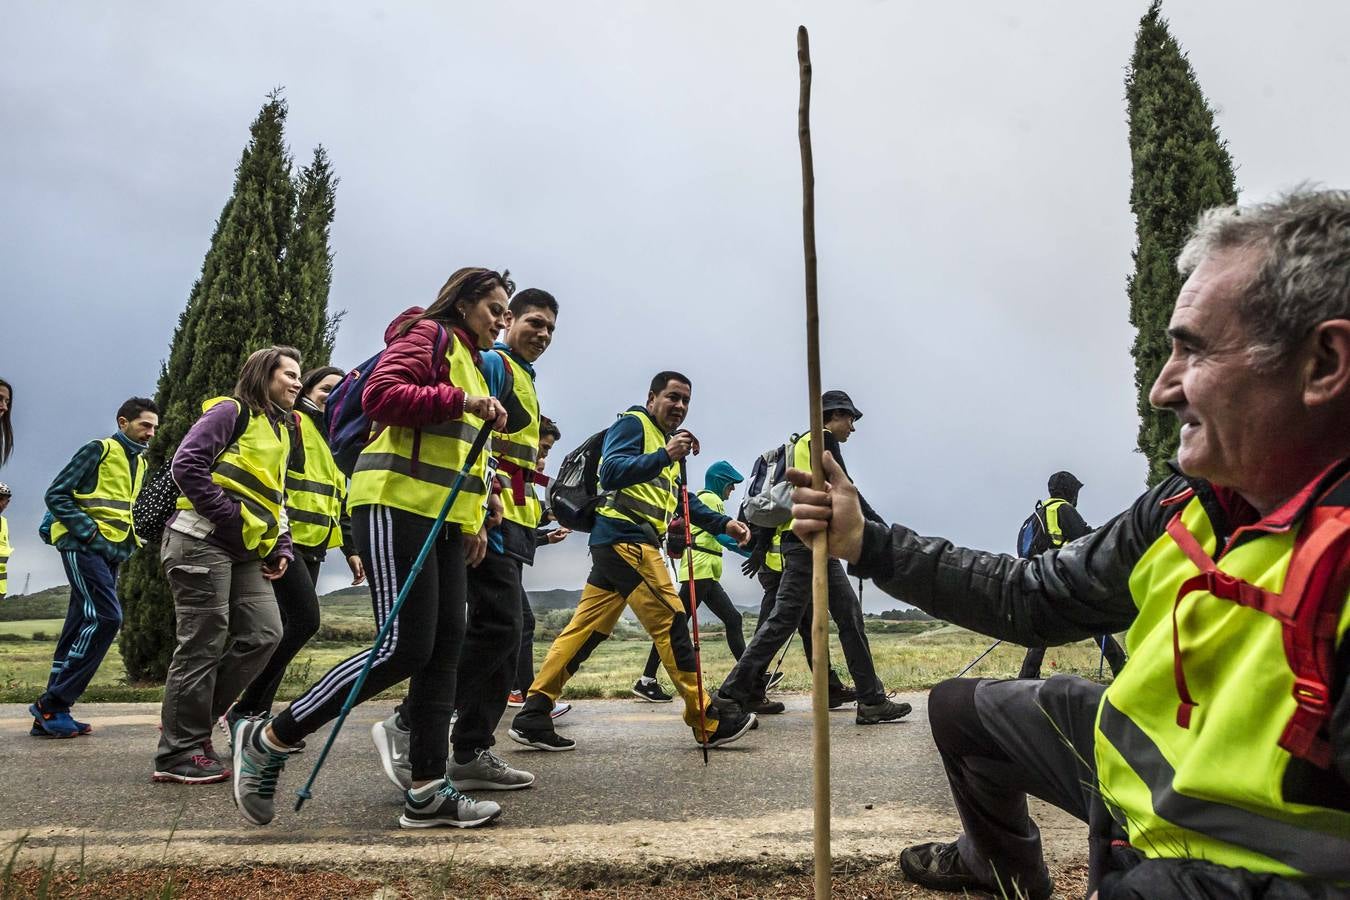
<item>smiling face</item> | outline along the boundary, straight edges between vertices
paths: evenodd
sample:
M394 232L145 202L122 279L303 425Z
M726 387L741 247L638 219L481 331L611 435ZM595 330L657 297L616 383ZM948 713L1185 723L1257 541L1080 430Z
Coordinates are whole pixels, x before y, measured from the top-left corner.
M281 356L276 367L272 372L268 388L268 395L272 403L284 410L292 409L302 386L300 364L295 360L287 356Z
M314 385L310 390L306 397L321 413L325 410L328 397L335 386L342 380L342 376L335 373L326 376Z
M476 301L459 301L456 306L466 329L474 337L478 350L485 350L490 348L505 325L509 299L505 291L499 285Z
M685 419L691 398L691 388L688 384L671 378L660 392L649 392L647 410L662 430L668 433L675 431Z
M533 363L545 352L550 344L556 327L556 316L550 309L543 307L528 307L518 317L508 311L505 318L506 330L505 342L513 351L528 362Z

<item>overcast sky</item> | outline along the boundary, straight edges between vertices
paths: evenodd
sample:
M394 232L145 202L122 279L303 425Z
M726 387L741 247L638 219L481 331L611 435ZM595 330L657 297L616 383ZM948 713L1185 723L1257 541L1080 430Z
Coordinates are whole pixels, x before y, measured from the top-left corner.
M644 396L654 371L679 368L694 380L689 424L705 446L691 473L722 457L747 473L755 454L807 425L795 26L809 25L815 71L813 107L824 387L846 389L866 415L845 456L864 493L887 518L973 546L1006 551L1050 472L1067 467L1086 482L1080 509L1096 525L1124 507L1143 489L1145 463L1134 451L1136 420L1125 281L1134 243L1123 79L1144 3L915 3L265 3L9 4L0 51L0 376L16 384L16 451L0 477L12 486L10 591L62 582L58 555L34 536L47 483L82 442L111 432L115 408L130 394L150 394L257 110L277 84L291 105L287 137L300 164L321 141L339 173L331 308L346 311L334 362L346 367L378 350L385 324L406 305L428 303L451 270L464 265L510 267L519 285L550 289L562 304L557 340L539 365L542 408L562 425L564 451ZM1247 200L1309 180L1350 185L1350 124L1344 114L1350 3L1175 1L1164 9L1217 114ZM580 587L587 571L584 538L542 551L527 587ZM724 581L739 603L755 603L759 591L734 571ZM341 585L335 554L320 588ZM872 590L868 609L889 606Z

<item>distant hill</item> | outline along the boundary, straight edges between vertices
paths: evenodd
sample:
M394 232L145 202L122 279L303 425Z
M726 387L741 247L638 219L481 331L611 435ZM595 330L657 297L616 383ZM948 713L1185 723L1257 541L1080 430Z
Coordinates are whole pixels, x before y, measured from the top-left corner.
M320 597L321 609L326 612L330 611L350 615L370 615L370 592L366 585L352 587L347 587ZM571 589L554 589L543 591L528 591L533 611L538 612L576 607L582 591Z
M25 595L10 595L0 600L0 621L15 621L35 619L63 619L67 614L69 595L69 585L61 585Z

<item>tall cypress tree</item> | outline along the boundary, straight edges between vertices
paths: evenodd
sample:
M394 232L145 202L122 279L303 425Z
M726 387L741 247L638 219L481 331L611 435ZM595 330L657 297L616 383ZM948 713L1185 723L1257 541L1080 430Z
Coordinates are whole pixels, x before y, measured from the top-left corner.
M1135 271L1128 279L1131 324L1138 330L1132 349L1140 420L1137 445L1148 461L1148 484L1154 485L1170 474L1166 464L1176 453L1179 433L1175 416L1150 408L1147 394L1171 351L1166 329L1182 281L1174 263L1201 211L1237 201L1232 161L1214 123L1213 113L1197 82L1194 71L1161 15L1161 0L1155 0L1141 20L1126 81L1133 179L1130 205L1136 219Z
M245 359L255 350L275 343L291 345L326 362L332 343L326 308L331 258L327 243L335 183L325 154L316 154L316 163L293 179L291 158L283 139L287 107L279 91L273 91L250 127L250 139L240 158L232 193L219 216L202 268L175 329L167 362L162 366L155 399L161 411L160 428L145 457L152 471L168 462L207 398L230 394ZM127 671L134 679L163 680L175 643L173 600L160 572L158 546L147 546L130 558L119 586L126 616L120 645ZM297 268L310 273L320 259L323 276L304 275L304 290L296 290ZM309 226L298 226L301 198L318 193L306 201ZM297 257L311 260L302 266Z
M293 234L286 260L289 291L282 314L290 320L297 341L304 340L304 344L295 344L302 354L306 368L328 365L341 315L328 313L327 304L332 277L331 226L334 217L337 180L326 151L321 145L315 149L311 163L300 171L297 187L298 197Z

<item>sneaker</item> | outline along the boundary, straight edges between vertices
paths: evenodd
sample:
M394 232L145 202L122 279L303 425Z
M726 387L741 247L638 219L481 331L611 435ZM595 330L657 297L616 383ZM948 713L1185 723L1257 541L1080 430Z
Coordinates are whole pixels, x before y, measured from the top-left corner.
M857 703L855 721L858 725L871 725L889 722L897 721L910 713L912 709L911 704L903 702L897 703L888 699L884 699L880 702L875 704Z
M78 735L82 736L92 734L93 730L92 726L89 723L76 720L72 716L71 720L76 727Z
M230 751L230 757L233 758L233 730L235 723L245 716L236 712L237 704L232 704L217 720L215 725L226 741Z
M1007 886L985 884L967 868L957 849L957 841L948 843L932 842L907 847L900 854L900 867L910 881L921 886L942 891L965 891L974 890L1008 897ZM1015 896L1039 900L1047 900L1053 892L1053 881L1046 875L1037 890L1028 891L1020 884L1014 885Z
M380 757L381 766L388 779L401 790L406 791L411 788L412 781L411 768L409 757L410 732L400 727L398 715L395 713L385 720L377 722L371 726L371 738Z
M511 708L520 708L524 706L525 698L523 691L513 690L508 693L507 706Z
M630 690L632 694L642 700L653 703L670 703L674 698L662 689L656 679L643 676L636 681Z
M43 727L40 718L34 718L33 722L30 728L30 736L39 737L47 737L49 736ZM88 723L81 722L72 718L72 720L77 728L77 735L89 735L93 731L92 726Z
M34 718L34 724L40 728L43 736L55 738L72 738L78 736L80 732L78 725L68 711L48 711L41 707L40 701L32 704L28 707L28 711Z
M765 688L766 692L773 689L782 681L785 676L785 672L778 670L771 675L768 679Z
M747 711L752 712L758 715L774 715L783 713L785 710L785 705L779 701L772 701L762 696L752 700L744 707Z
M247 718L237 721L234 730L234 776L232 798L246 820L257 825L267 825L275 816L274 797L277 780L283 770L288 753L257 749L255 742L261 729L266 728L266 720L259 718Z
M740 738L755 727L757 723L756 716L752 713L744 713L738 709L725 711L724 716L718 720L718 726L714 733L708 737L707 747L716 748L732 743ZM698 731L694 729L695 742L701 747L702 743L699 739Z
M847 703L854 703L857 699L857 694L854 688L843 685L839 685L838 687L830 686L828 704L829 709L836 709Z
M447 780L442 780L426 787L440 786L426 797L416 796L411 790L406 793L404 811L399 820L401 826L407 828L423 828L441 826L464 828L475 827L489 823L500 815L501 809L497 803L490 801L475 801L461 793ZM419 795L425 792L425 788L418 791Z
M557 752L575 750L576 741L560 736L553 729L526 729L513 727L508 731L508 735L514 742L541 750Z
M527 788L535 782L535 776L528 772L512 768L503 760L487 749L480 749L470 763L458 764L452 759L447 770L447 781L462 790L513 790Z
M231 773L232 747L231 752L228 756L223 756L214 750L212 740L208 739L203 741L201 750L203 754L219 762L225 770L227 776Z
M197 753L186 759L167 767L155 769L151 779L156 782L173 782L192 785L219 783L229 779L230 771L218 760L204 753Z
M550 718L556 720L564 715L572 709L572 704L565 702L556 702L550 713Z
M306 744L304 740L300 740L295 744L288 748L286 752L290 755L297 755L303 753L306 748Z

